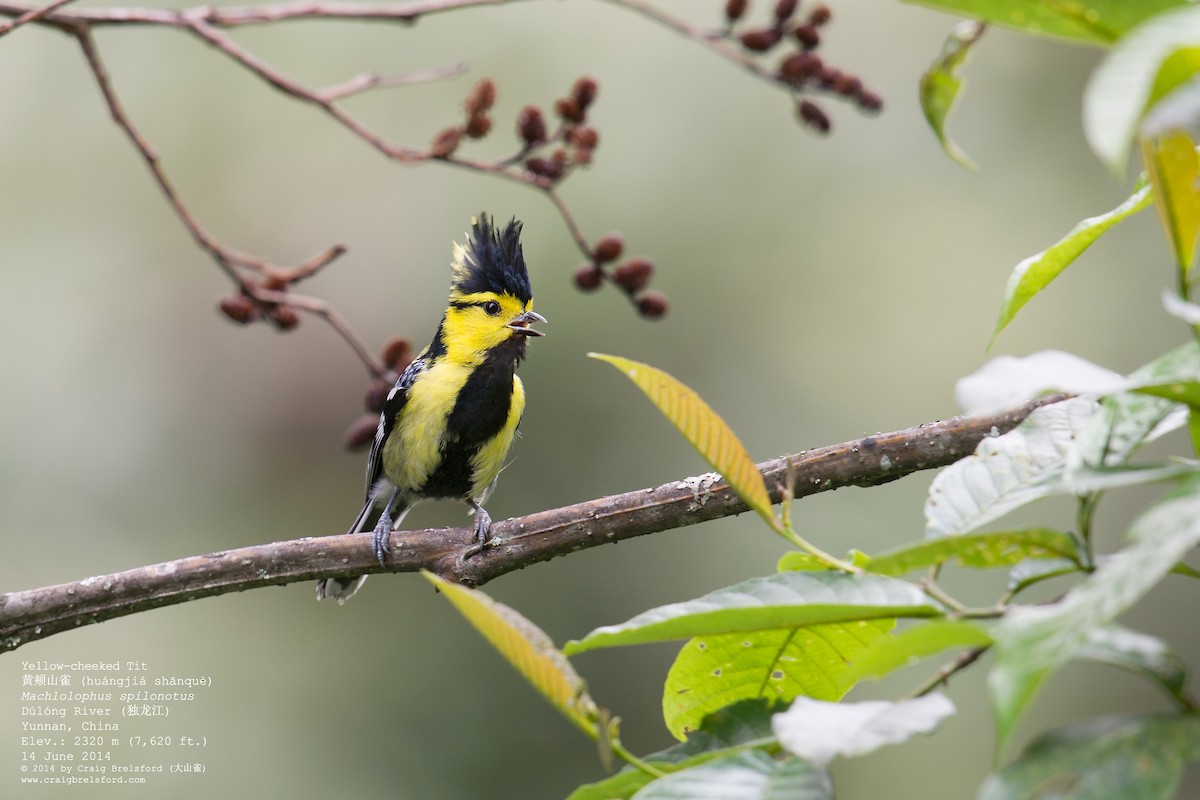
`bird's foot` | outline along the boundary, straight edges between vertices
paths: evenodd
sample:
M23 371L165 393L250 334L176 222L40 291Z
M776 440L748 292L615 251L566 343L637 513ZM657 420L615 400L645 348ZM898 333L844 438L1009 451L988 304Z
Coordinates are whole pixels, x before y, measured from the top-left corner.
M383 513L377 523L372 534L372 549L377 559L382 566L386 566L386 556L390 548L390 536L392 529L392 521L389 514Z
M474 556L490 545L492 541L490 534L491 521L490 516L481 505L473 505L476 516L473 532L474 543L463 552L461 558L466 559Z

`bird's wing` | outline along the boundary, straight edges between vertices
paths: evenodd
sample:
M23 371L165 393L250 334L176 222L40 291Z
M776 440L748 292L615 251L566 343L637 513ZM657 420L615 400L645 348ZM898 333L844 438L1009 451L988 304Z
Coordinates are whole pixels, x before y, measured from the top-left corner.
M428 367L428 359L423 354L412 361L400 376L386 398L368 459L366 473L366 499L368 503L372 501L376 485L382 476L382 457L383 445L393 428L400 413L407 401L409 390L419 377Z

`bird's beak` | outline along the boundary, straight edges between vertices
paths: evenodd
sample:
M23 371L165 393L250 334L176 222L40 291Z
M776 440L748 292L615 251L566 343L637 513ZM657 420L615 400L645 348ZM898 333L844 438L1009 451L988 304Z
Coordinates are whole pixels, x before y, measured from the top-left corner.
M545 335L543 331L538 330L528 327L534 322L548 323L546 318L536 312L530 311L526 311L514 319L507 327L516 333L526 336L541 336Z

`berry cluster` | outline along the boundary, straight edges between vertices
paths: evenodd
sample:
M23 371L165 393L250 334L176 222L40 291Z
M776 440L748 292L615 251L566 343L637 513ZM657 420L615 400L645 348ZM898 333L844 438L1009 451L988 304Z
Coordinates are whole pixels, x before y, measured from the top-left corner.
M826 64L816 52L822 41L821 29L832 19L832 11L822 3L814 6L803 19L798 14L800 0L776 0L767 26L750 28L738 33L734 30L743 22L750 0L726 0L725 10L726 26L722 34L726 38L736 39L745 50L756 56L764 56L781 44L791 44L792 51L784 56L768 74L777 82L788 88L795 97L797 114L803 125L819 133L828 133L831 128L830 118L822 108L805 95L817 92L833 94L851 101L863 112L876 113L882 109L883 101L879 95L866 88L859 77Z
M601 287L606 280L612 282L630 298L641 315L647 318L659 318L666 314L669 300L661 292L646 289L654 270L654 264L650 259L643 257L630 257L613 266L609 266L621 258L625 244L620 234L612 233L600 238L592 249L590 260L579 265L574 272L575 283L582 291L593 291Z
M517 153L492 165L493 170L501 170L521 162L534 183L545 186L552 186L564 178L571 168L590 164L599 141L598 131L586 125L587 112L597 95L598 83L590 77L580 77L567 94L554 103L554 114L558 119L557 129L549 131L544 112L536 105L526 105L517 115L516 132L522 144ZM443 160L451 158L464 138L481 139L491 131L492 125L490 113L496 98L496 89L493 80L483 79L474 88L464 103L466 118L462 124L444 129L434 138L429 150L430 157Z
M299 323L300 317L295 307L286 303L267 302L254 298L251 293L258 288L271 292L286 292L289 284L288 278L272 276L265 279L261 285L245 277L241 291L221 298L218 304L219 310L232 321L241 324L247 324L265 319L282 331L293 330Z
M372 442L377 428L380 415L397 378L413 360L412 344L409 339L401 337L393 337L384 344L380 352L381 360L390 373L387 377L375 377L369 383L364 399L365 413L355 420L347 431L344 442L346 449L353 450L364 448Z

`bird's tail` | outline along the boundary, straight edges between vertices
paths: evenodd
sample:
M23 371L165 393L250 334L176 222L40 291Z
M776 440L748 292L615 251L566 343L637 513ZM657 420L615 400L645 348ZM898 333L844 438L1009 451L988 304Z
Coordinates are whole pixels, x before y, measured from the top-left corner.
M316 595L318 601L328 598L336 599L339 605L343 604L357 592L368 577L367 574L342 578L322 578L317 582ZM376 504L378 494L370 497L346 534L360 533L367 529L368 520ZM403 503L395 503L399 508L394 509L394 518L391 524L393 530L401 523L408 509Z

